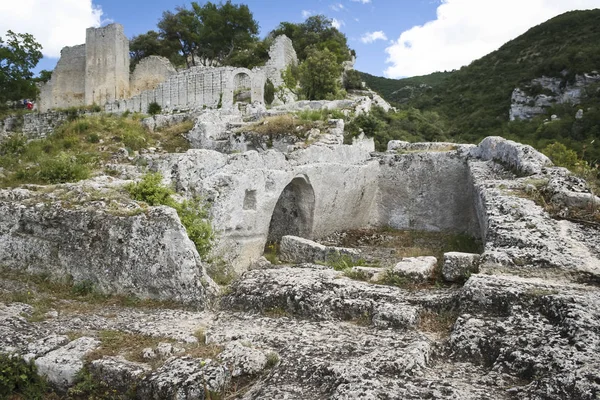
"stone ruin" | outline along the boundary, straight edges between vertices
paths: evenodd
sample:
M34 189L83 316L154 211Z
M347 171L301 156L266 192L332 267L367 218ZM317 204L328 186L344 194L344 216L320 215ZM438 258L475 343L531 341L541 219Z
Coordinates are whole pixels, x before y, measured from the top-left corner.
M327 131L313 134L308 144L282 141L267 148L235 135L231 127L243 123L238 110L218 110L196 110L194 114L159 115L143 120L149 130L166 126L172 121L196 118L195 127L186 136L194 148L184 153L145 152L135 164L112 165L117 177L101 175L87 181L46 187L34 185L0 190L0 265L6 273L0 280L0 351L31 360L59 393L74 385L82 367L94 380L110 387L117 398L156 399L205 399L226 394L239 399L501 399L569 399L596 400L600 394L600 290L600 237L597 223L572 218L580 210L596 212L600 200L583 180L556 166L534 148L493 136L477 144L389 142L387 152L375 153L373 139L358 138L350 145L342 144L344 120L329 120ZM480 240L483 248L476 255L446 251L439 260L434 257L405 257L390 269L356 266L342 273L326 263L331 254L360 259L362 250L317 243L331 234L358 228L381 228L465 234ZM160 59L145 60L129 79L140 91L131 98L110 100L105 108L141 107L161 92L164 106L181 105L208 99L214 104L214 94L190 95L189 84L221 74L221 88L247 88L255 79L292 61L283 38L272 51L288 55L252 74L240 75L231 68L192 69L177 74ZM159 172L183 199L201 195L211 205L210 216L217 238L209 261L200 257L174 209L165 206L149 207L123 196L123 186L150 171ZM133 308L111 304L105 308L77 307L77 300L57 301L41 316L38 304L4 300L7 294L25 290L34 297L37 288L12 276L25 273L68 279L77 284L88 282L100 292L176 302L189 308ZM131 351L90 359L102 345L101 332L114 331L156 340L130 361ZM275 115L296 110L341 108L359 115L383 99L372 97L328 102L299 102L267 110ZM208 273L215 263L232 267L238 278L226 288L218 286ZM272 264L262 256L267 243L280 241L282 265ZM83 65L87 54L83 47L64 49ZM60 92L65 85L59 72L48 85ZM167 78L160 84L151 72L158 64ZM398 278L396 286L381 284L384 273ZM437 287L430 279L439 267L444 283ZM80 83L79 102L87 98L85 78ZM106 79L97 88L117 83ZM59 101L75 101L70 94Z
M297 57L290 39L284 36L276 38L269 52L270 58L264 66L251 69L228 67L198 67L177 71L168 60L162 57L152 56L142 59L130 75L129 44L121 24L111 24L104 27L86 29L86 44L70 47L65 47L49 82L41 87L38 107L42 113L52 109L97 105L102 107L108 112L146 112L149 104L156 101L164 111L209 107L231 109L238 100L254 103L264 104L264 87L268 78L276 87L282 84L281 71L292 63L297 63Z

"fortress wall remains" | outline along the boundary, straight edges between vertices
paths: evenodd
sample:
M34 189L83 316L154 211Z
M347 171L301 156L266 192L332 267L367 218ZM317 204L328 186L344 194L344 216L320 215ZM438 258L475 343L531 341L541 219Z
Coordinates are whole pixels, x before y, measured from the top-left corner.
M52 78L46 84L42 86L40 91L39 106L40 111L44 112L50 109L75 107L79 107L85 105L85 89L86 45L77 45L79 46L64 47L61 52L61 56L52 74Z
M159 84L164 82L172 75L178 74L177 72L168 59L164 57L154 56L150 56L141 60L131 75L130 82L130 95L134 96L140 94L144 91L156 89Z
M87 28L86 33L86 64L85 87L85 105L102 104L115 100L129 97L129 41L125 35L123 26L119 24L111 24L101 28Z

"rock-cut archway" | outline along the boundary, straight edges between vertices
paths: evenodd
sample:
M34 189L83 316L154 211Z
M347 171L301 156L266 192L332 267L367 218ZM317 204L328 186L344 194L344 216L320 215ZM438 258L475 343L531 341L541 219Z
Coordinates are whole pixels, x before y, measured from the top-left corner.
M315 199L315 195L312 186L305 176L294 178L285 188L281 194L277 202L273 212L269 228L267 243L279 242L283 236L288 235L301 236L299 237L310 238L312 233Z

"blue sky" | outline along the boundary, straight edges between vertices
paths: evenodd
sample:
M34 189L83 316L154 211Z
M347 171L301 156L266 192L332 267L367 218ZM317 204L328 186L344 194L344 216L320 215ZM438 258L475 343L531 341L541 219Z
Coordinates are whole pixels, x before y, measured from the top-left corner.
M273 0L235 0L232 2L247 4L260 26L260 35L264 36L282 21L301 22L308 15L323 14L334 20L358 54L356 69L376 75L398 78L458 68L496 49L507 41L523 33L529 28L566 11L600 7L600 0L313 0L295 1ZM0 0L0 36L8 29L32 33L44 46L44 58L37 69L53 69L62 46L85 43L85 27L102 25L112 22L122 23L128 38L155 28L163 11L190 4L181 0L165 0L158 2L143 0L30 0L17 4L10 0Z

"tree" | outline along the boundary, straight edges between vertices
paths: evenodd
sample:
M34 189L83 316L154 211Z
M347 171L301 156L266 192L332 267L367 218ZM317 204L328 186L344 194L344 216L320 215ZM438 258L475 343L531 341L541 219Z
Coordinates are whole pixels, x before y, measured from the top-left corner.
M284 34L292 40L294 48L300 61L304 61L308 56L308 50L314 48L321 50L327 49L335 55L337 62L341 63L350 59L354 51L348 48L346 36L333 26L332 20L322 15L308 17L305 22L299 24L283 22L268 35L274 37Z
M41 51L42 47L34 38L31 34L27 34L15 33L9 30L6 35L6 44L0 37L0 107L8 101L13 101L25 98L34 98L37 94L37 89L35 83L32 79L33 74L31 71L37 64L42 57Z
M199 35L200 29L200 23L193 12L184 8L178 7L175 14L169 11L164 12L162 18L158 23L158 27L160 31L160 36L169 43L176 43L177 51L181 53L186 62L188 69L191 65L196 66L194 56L201 40Z
M332 99L338 96L341 88L340 77L343 69L336 58L335 54L326 48L322 50L313 47L307 51L308 55L306 59L299 67L299 81L303 95L309 100L313 100Z
M192 7L195 15L200 23L199 38L197 54L202 60L213 60L220 64L226 64L229 59L235 56L235 52L242 52L258 43L258 24L254 19L247 5L235 5L229 0L224 4L217 5L209 1L201 7L196 2L192 2Z
M169 59L174 65L179 65L185 62L179 52L181 47L179 41L170 41L164 38L156 31L151 30L146 33L133 37L130 42L130 47L131 69L142 59L151 55L163 56Z

